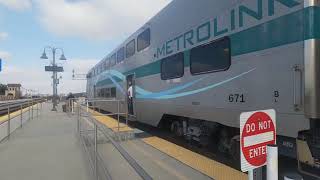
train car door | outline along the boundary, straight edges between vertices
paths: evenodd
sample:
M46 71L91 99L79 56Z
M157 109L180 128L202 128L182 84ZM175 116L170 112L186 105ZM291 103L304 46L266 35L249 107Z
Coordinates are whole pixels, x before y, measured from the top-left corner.
M133 74L126 76L127 84L127 101L128 111L128 115L133 116L135 116L134 110L135 110L134 104L135 98L135 90L134 86L135 88L134 74Z

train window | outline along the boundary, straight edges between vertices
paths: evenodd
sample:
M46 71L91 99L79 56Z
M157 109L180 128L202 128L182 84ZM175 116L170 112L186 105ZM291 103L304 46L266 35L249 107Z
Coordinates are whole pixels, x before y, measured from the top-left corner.
M182 77L184 73L184 57L183 53L179 53L172 56L166 58L162 60L161 65L161 79L164 80L178 78Z
M111 90L111 97L116 97L116 88L114 87L112 88L111 88L110 92Z
M104 70L103 64L100 64L100 72L101 74Z
M86 78L89 79L92 77L92 73L91 72L87 74Z
M113 54L110 59L110 66L114 66L116 63L116 54Z
M224 71L228 69L231 65L230 38L226 37L219 40L200 46L192 49L190 55L190 70L192 74L200 74L213 72Z
M128 58L134 55L135 53L135 39L133 39L133 40L129 42L126 46L126 58Z
M107 68L106 62L105 60L102 64L103 70L104 72Z
M104 64L105 68L106 71L108 69L108 65L109 61L107 59Z
M125 53L124 55L125 51L124 47L123 47L119 49L117 53L117 63L119 63L123 61L124 59Z
M150 28L147 29L140 34L138 35L137 42L137 49L138 51L142 51L144 49L150 46L150 41L151 37L150 39L151 33Z
M104 97L105 93L104 94L104 89L101 89L101 97Z
M111 96L110 92L110 88L106 88L105 91L106 89L105 93L105 97L108 98Z

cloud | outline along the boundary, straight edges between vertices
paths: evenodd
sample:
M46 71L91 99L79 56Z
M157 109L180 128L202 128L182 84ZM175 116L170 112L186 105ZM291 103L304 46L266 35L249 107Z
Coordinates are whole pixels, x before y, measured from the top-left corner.
M7 39L8 35L8 33L4 32L0 32L0 41L2 41L6 39Z
M4 60L10 60L11 58L11 54L9 52L3 51L0 50L0 58Z
M68 1L64 0L35 0L40 14L39 18L44 27L49 31L60 36L82 37L87 39L102 40L108 40L120 37L123 38L129 35L141 26L172 0L93 0L89 1L79 0Z
M20 83L26 89L31 89L39 91L41 93L52 94L52 78L51 80L52 73L46 72L44 70L44 66L48 64L45 62L37 67L24 67L16 66L6 63L3 68L3 72L0 72L0 83ZM60 83L58 86L58 94L62 93L66 94L70 92L75 92L73 93L82 92L86 92L86 80L79 80L81 81L72 80L72 70L75 69L76 73L82 73L86 74L91 67L98 62L98 60L90 59L81 59L71 59L62 64L58 64L64 66L64 73L59 73L58 77L62 76L63 77L60 81ZM31 70L26 72L26 69L33 69Z
M0 6L1 4L12 10L22 11L26 10L31 9L32 5L32 1L30 0L0 0Z

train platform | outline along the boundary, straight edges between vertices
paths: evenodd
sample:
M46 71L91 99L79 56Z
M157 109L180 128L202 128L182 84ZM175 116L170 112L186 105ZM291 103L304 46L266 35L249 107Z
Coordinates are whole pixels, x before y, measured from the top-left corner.
M129 127L123 123L118 124L117 120L109 116L106 116L95 111L90 110L86 113L65 113L61 112L62 108L59 106L59 112L51 112L51 103L43 103L41 110L39 105L24 108L19 111L0 117L1 121L7 118L12 118L12 126L17 119L17 128L10 134L10 138L5 140L0 143L0 168L1 180L24 179L24 180L61 179L71 180L104 179L171 179L183 180L192 179L204 180L211 179L227 180L236 179L247 179L247 175L227 166L165 140L151 135L141 130ZM22 117L23 127L18 126L21 116ZM98 168L93 171L92 165ZM6 131L3 127L0 131Z
M0 168L1 180L54 180L58 179L63 180L87 180L91 179L87 161L84 155L83 149L76 135L76 122L74 121L63 112L51 112L51 104L47 103L43 103L43 106L38 115L34 115L33 119L25 120L30 117L26 109L24 109L25 115L23 115L23 127L15 130L10 136L10 140L4 140L0 145ZM18 116L19 112L13 112L10 117ZM2 121L8 117L1 117Z
M240 180L248 178L246 174L216 161L177 145L166 140L149 134L141 130L129 127L124 123L119 123L119 129L118 126L118 121L110 116L106 116L98 112L91 110L87 111L93 119L97 121L101 131L104 131L115 139L118 138L117 142L140 166L152 179L208 179L231 180L235 179ZM104 138L101 132L98 138L98 151L104 162L113 162L118 161L122 163L116 165L115 163L105 165L112 179L125 179L128 174L130 174L131 179L141 179L119 153L117 153L114 147L108 139ZM121 169L131 170L130 172L122 173ZM82 122L82 129L86 129L83 124ZM113 152L109 150L113 148Z

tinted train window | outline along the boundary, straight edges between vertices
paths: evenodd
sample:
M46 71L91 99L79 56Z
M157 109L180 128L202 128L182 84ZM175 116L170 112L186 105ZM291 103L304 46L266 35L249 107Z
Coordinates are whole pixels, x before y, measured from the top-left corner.
M117 53L117 61L118 63L123 61L124 59L125 51L124 47L123 47L119 49Z
M111 89L111 97L116 97L116 88L114 87L112 88Z
M133 39L133 40L129 42L126 46L126 58L128 58L134 55L135 53L135 39Z
M91 72L87 74L86 78L89 79L92 77L92 73Z
M100 64L100 72L101 74L104 70L104 65L102 64Z
M150 28L147 29L143 32L140 34L139 35L137 39L137 50L140 51L146 48L150 45L150 37L151 31L150 33Z
M112 95L110 93L110 88L106 88L105 91L105 97L108 98Z
M105 69L107 70L109 67L109 62L108 58L105 62Z
M110 61L110 66L114 66L116 63L116 54L115 54L111 56Z
M194 48L191 50L190 59L190 70L192 74L198 74L214 72L228 70L231 64L230 40L228 37L227 37L224 38L205 45Z
M183 53L178 53L178 54L168 57L162 60L161 65L161 79L164 80L178 78L183 76L184 72L184 57Z

